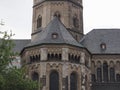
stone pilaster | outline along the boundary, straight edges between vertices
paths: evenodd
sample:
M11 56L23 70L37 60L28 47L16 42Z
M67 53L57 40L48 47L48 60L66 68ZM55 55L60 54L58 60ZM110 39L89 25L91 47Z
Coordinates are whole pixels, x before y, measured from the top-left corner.
M46 61L47 59L47 48L41 48L41 61Z
M62 48L62 60L64 61L68 61L68 48Z

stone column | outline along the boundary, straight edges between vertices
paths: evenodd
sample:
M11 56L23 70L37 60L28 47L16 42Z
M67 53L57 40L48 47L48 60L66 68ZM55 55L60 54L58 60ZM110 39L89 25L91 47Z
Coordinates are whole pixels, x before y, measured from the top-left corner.
M81 55L80 63L83 64L85 64L85 53L82 52Z

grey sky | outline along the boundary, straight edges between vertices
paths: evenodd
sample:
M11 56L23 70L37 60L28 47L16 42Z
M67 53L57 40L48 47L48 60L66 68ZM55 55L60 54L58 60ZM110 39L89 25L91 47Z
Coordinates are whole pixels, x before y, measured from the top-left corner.
M3 22L5 22L5 24L4 26L0 26L0 30L12 30L16 35L12 38L22 39L27 38L31 38L31 34L32 22L32 0L0 0L0 19L3 19ZM120 4L120 0L83 0L83 4L84 10L83 8L84 14L84 28L85 34L94 28L120 28Z

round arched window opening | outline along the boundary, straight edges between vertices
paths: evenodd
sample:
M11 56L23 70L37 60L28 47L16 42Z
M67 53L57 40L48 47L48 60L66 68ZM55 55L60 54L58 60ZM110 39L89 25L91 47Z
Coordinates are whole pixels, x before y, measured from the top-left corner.
M76 14L73 16L73 26L76 28L80 27L79 26L79 20Z
M58 34L56 33L52 33L52 37L53 39L57 39L58 38Z
M37 72L33 72L32 75L32 80L35 81L39 81L39 74Z
M57 10L54 14L54 16L59 18L60 20L61 16L59 10L58 12Z
M42 25L42 16L40 14L37 19L37 28L40 28Z

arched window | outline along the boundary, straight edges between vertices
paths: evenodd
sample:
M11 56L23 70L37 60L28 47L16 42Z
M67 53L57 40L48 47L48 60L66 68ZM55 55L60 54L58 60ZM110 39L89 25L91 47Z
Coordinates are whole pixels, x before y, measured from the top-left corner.
M36 59L34 55L33 57L33 61L34 63Z
M95 74L92 74L91 76L91 80L92 82L96 82L96 79Z
M40 28L42 25L42 16L40 14L37 19L37 28Z
M48 90L59 90L59 75L57 71L52 71L50 75L50 80L49 85L50 83L50 89Z
M77 90L77 77L76 73L71 73L70 78L70 90Z
M32 80L35 81L39 81L39 74L37 72L33 72L35 73L32 73Z
M115 81L115 71L113 67L111 67L110 70L110 81L113 82Z
M54 16L59 18L60 20L61 16L59 10L58 12L57 10L54 14Z
M79 21L77 15L74 15L73 20L73 26L76 28L80 27L79 26Z
M96 82L95 69L95 62L93 60L91 63L91 73L92 71L91 78L92 82Z
M104 62L103 65L103 80L104 82L108 82L108 66L107 62Z
M116 81L119 82L120 82L120 74L116 74Z
M62 58L61 54L52 54L54 53L50 54L48 53L47 57L48 59L49 60L54 61L52 60L60 61Z
M36 62L40 61L39 60L39 56L37 54L36 56Z
M102 81L102 72L101 68L97 68L97 81L100 82Z
M33 61L33 57L31 55L30 57L30 63L34 62Z
M59 55L59 60L61 60L62 59L62 55L60 53Z

